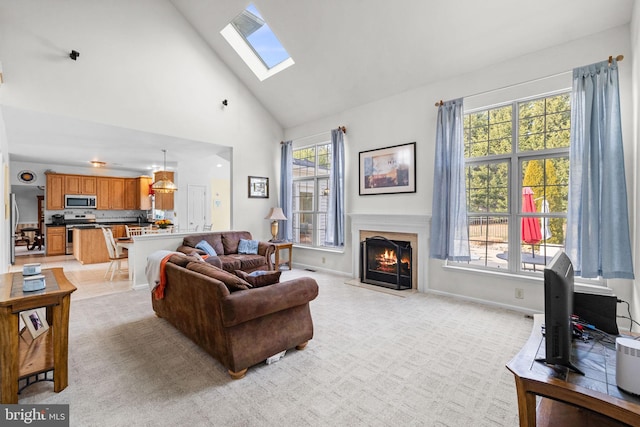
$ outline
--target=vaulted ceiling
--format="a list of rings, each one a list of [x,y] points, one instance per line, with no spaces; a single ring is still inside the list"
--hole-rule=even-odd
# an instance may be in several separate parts
[[[634,0],[489,0],[485,1],[467,0],[430,1],[420,0],[375,1],[353,0],[253,0],[255,4],[292,57],[296,64],[261,82],[255,76],[220,34],[221,30],[248,5],[249,0],[167,0],[215,53],[270,113],[284,129],[293,127],[414,88],[429,84],[626,24],[630,21]],[[109,128],[96,124],[50,119],[43,115],[16,109],[4,110],[9,141],[25,141],[9,146],[12,159],[29,161],[36,155],[51,160],[87,159],[87,141],[91,141],[91,149],[123,153],[122,164],[148,155],[149,150],[155,150],[157,160],[161,159],[159,144],[171,145],[161,135],[123,134],[127,129]],[[49,8],[52,17],[73,6],[71,1],[49,0],[38,4],[37,8]],[[123,140],[136,142],[137,152],[128,152],[129,147],[114,151]],[[21,6],[13,1],[0,0],[0,6],[6,9]],[[55,142],[34,148],[27,142],[36,140]],[[185,145],[191,142],[174,139],[176,144]],[[0,37],[12,37],[4,33],[0,31]]]
[[[629,0],[492,0],[486,1],[466,0],[429,1],[419,0],[378,1],[340,0],[293,1],[289,0],[253,0],[296,64],[261,83],[220,35],[220,30],[247,6],[249,0],[171,0],[213,49],[285,128],[291,127],[411,89],[475,70],[628,23],[630,19],[633,2]]]

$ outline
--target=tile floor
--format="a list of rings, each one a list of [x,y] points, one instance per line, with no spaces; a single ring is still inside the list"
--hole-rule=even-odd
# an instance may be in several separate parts
[[[17,256],[15,264],[10,267],[9,272],[15,272],[22,271],[22,266],[27,263],[40,263],[43,269],[48,268],[62,267],[69,281],[76,286],[77,290],[71,294],[72,301],[119,292],[131,290],[132,283],[128,278],[127,270],[115,275],[113,281],[109,281],[109,277],[104,277],[110,263],[103,263],[83,265],[71,255],[66,255],[47,257],[41,254],[33,254],[35,255]],[[122,267],[127,267],[125,262]]]

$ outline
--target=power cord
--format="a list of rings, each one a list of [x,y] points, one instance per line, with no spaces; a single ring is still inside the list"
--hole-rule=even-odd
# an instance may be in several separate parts
[[[619,318],[627,319],[631,322],[630,323],[629,331],[632,332],[633,325],[635,324],[639,326],[640,326],[640,323],[639,323],[633,319],[631,315],[630,306],[629,302],[620,299],[616,299],[618,303],[624,303],[628,306],[627,307],[628,316],[616,316]]]

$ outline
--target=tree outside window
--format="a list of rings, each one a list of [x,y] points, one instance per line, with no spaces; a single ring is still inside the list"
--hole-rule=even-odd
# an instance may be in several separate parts
[[[518,272],[536,269],[536,264],[524,262],[529,255],[539,257],[536,271],[542,271],[547,260],[564,247],[568,196],[570,111],[570,97],[567,93],[531,99],[514,101],[509,104],[466,113],[464,121],[465,165],[467,206],[469,224],[469,235],[472,258],[470,264],[483,268],[510,269]],[[538,226],[541,238],[537,242],[524,242],[522,235],[524,222]],[[534,212],[523,204],[523,192],[533,198]],[[517,260],[510,264],[508,260],[515,256]]]

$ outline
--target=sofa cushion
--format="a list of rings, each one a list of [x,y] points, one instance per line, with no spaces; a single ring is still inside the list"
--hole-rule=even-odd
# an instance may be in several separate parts
[[[218,280],[225,284],[230,292],[233,292],[241,290],[246,290],[252,287],[252,285],[235,275],[209,264],[197,262],[190,262],[186,268],[188,269]]]
[[[227,271],[232,273],[236,270],[242,268],[242,264],[240,259],[234,258],[238,255],[220,255],[219,258],[221,262],[221,268]]]
[[[224,254],[238,254],[238,246],[241,239],[251,240],[252,238],[251,233],[244,231],[230,231],[222,233],[222,244],[224,248]]]
[[[267,262],[265,257],[261,255],[250,255],[238,254],[232,256],[240,261],[240,265],[239,269],[247,271],[251,271],[255,270],[259,268],[266,269],[266,262]]]
[[[197,253],[189,254],[190,255],[176,253],[171,256],[168,261],[177,265],[181,267],[186,267],[189,262],[204,262],[203,258]]]
[[[196,248],[204,251],[207,255],[214,256],[218,255],[215,250],[211,245],[210,243],[203,239],[195,245]]]
[[[278,283],[281,275],[281,271],[267,271],[261,270],[255,271],[251,273],[247,273],[241,270],[235,270],[236,275],[252,285],[254,288],[266,286],[276,283]]]
[[[193,248],[202,240],[206,240],[214,249],[219,255],[224,253],[224,248],[222,244],[222,238],[220,233],[216,232],[209,232],[205,233],[201,233],[189,235],[183,238],[183,245]]]
[[[238,253],[241,254],[258,254],[258,247],[259,241],[255,240],[240,239],[238,247]]]

